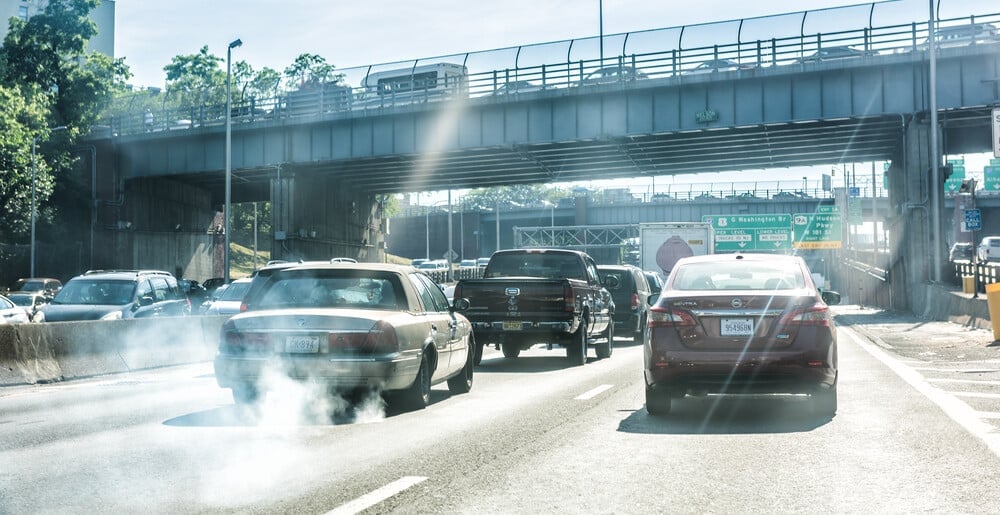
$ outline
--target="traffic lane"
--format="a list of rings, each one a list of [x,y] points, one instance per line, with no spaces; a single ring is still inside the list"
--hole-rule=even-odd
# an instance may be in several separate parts
[[[576,414],[541,432],[524,432],[519,444],[479,468],[463,467],[438,478],[432,470],[418,469],[428,480],[386,501],[378,510],[461,512],[613,512],[636,513],[671,512],[908,512],[927,511],[982,512],[984,507],[1000,505],[997,483],[1000,461],[982,442],[942,412],[940,408],[844,334],[840,335],[839,413],[832,419],[816,418],[807,399],[784,397],[723,398],[712,396],[680,401],[669,418],[651,418],[643,408],[642,379],[638,374],[625,374],[623,383],[577,406]],[[638,355],[622,356],[617,350],[613,359],[641,361]],[[529,430],[538,428],[525,413],[521,418]]]
[[[494,460],[498,441],[516,447],[523,413],[547,412],[546,420],[534,422],[542,432],[577,408],[567,399],[559,410],[553,407],[567,394],[579,395],[579,382],[592,383],[610,372],[635,375],[638,361],[594,360],[586,367],[569,367],[563,352],[531,350],[518,360],[506,360],[492,351],[484,358],[484,373],[478,374],[471,394],[450,397],[446,388],[436,387],[428,410],[389,416],[361,411],[355,423],[330,422],[291,408],[298,400],[281,393],[269,397],[258,411],[247,412],[233,405],[227,391],[216,387],[208,367],[181,367],[169,373],[157,371],[9,391],[0,399],[0,437],[15,442],[0,452],[5,468],[0,473],[0,497],[12,512],[81,511],[96,508],[110,512],[233,510],[244,509],[326,511],[399,478],[399,471],[438,463],[436,470],[456,467],[472,451],[480,462]],[[17,439],[17,435],[29,433],[46,436]],[[65,409],[77,403],[87,409]]]

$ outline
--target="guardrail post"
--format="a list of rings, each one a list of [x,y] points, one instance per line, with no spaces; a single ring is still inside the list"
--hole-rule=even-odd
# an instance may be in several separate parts
[[[777,60],[776,38],[771,38],[771,51],[772,61],[771,66],[773,67],[777,66]]]

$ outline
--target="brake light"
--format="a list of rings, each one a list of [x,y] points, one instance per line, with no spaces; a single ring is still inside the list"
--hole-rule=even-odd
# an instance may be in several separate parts
[[[654,307],[649,310],[647,321],[647,327],[651,328],[660,327],[688,327],[695,326],[697,323],[693,315],[689,311],[674,309],[669,309],[662,307]]]
[[[638,310],[640,304],[639,303],[639,297],[637,293],[631,293],[630,307],[633,311]]]
[[[563,291],[564,299],[564,311],[569,312],[575,312],[575,300],[574,291],[571,285],[567,281],[564,285]]]
[[[329,348],[332,352],[336,350],[368,354],[386,354],[398,352],[399,348],[398,338],[394,326],[381,320],[375,323],[369,331],[365,332],[330,333],[328,336]]]
[[[248,309],[248,305],[245,303],[247,302],[241,302],[240,307],[240,312],[242,313],[247,311]]]
[[[830,327],[832,319],[830,310],[827,305],[817,302],[812,306],[804,308],[798,308],[792,311],[783,317],[782,323],[785,325],[797,325]]]
[[[224,332],[220,341],[220,352],[228,354],[242,354],[246,353],[261,354],[267,354],[273,352],[274,345],[270,334],[264,333],[254,333]]]

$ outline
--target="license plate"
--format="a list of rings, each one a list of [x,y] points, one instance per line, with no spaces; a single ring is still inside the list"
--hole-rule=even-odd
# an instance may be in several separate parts
[[[721,336],[752,336],[754,333],[754,324],[752,318],[722,318],[721,323],[720,332]]]
[[[320,340],[318,336],[287,336],[285,342],[285,353],[318,353]]]
[[[521,331],[523,326],[521,321],[503,321],[503,330],[508,331]]]

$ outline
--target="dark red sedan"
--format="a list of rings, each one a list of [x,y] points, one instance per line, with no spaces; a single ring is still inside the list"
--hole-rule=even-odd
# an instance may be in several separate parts
[[[761,254],[719,254],[683,258],[677,262],[656,302],[649,310],[647,339],[644,343],[644,355],[647,411],[652,415],[667,415],[672,402],[689,394],[809,394],[818,414],[833,417],[837,408],[837,361],[836,330],[829,305],[840,302],[840,295],[831,291],[818,291],[805,260],[796,256]]]

